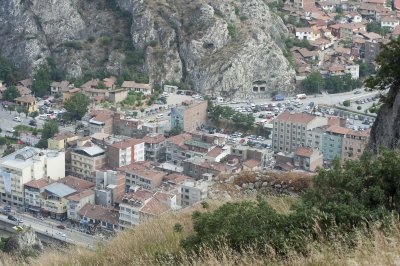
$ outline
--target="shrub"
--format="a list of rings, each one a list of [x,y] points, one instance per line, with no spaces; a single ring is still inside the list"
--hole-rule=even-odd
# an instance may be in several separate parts
[[[236,38],[237,34],[237,30],[235,25],[231,23],[229,23],[227,27],[228,31],[228,35],[232,38]]]
[[[351,103],[350,100],[345,100],[344,102],[343,100],[343,104],[345,107],[349,107]]]
[[[361,106],[357,106],[357,110],[361,110],[363,108]]]

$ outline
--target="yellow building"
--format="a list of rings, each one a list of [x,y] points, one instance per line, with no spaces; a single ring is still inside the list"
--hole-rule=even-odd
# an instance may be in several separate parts
[[[79,139],[79,136],[76,135],[70,132],[68,132],[64,133],[57,134],[52,138],[48,139],[48,148],[52,150],[61,150],[65,149],[66,145],[67,142],[72,141]]]
[[[37,111],[36,101],[35,97],[28,95],[24,96],[23,96],[16,98],[15,97],[15,102],[17,106],[20,106],[27,110],[28,110],[29,113],[36,111]]]
[[[78,191],[64,184],[60,183],[54,183],[44,187],[44,192],[41,194],[42,198],[41,200],[42,204],[42,211],[45,216],[49,216],[54,219],[61,220],[67,220],[67,205],[68,201],[66,197],[73,194]]]

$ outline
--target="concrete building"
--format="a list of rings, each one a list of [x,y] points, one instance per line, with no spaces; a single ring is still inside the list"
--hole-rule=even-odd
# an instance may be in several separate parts
[[[211,178],[219,176],[221,174],[228,174],[232,173],[234,169],[224,164],[216,162],[211,162],[207,161],[203,158],[197,157],[193,157],[189,159],[186,159],[183,163],[183,174],[191,177],[197,180],[207,180]]]
[[[120,141],[108,146],[108,164],[110,168],[116,169],[123,166],[128,165],[134,162],[145,161],[145,144],[144,140],[131,138],[126,140]]]
[[[25,110],[26,110],[30,113],[36,111],[37,111],[36,101],[35,97],[34,97],[30,95],[26,95],[24,96],[18,97],[14,99],[16,105],[21,107]]]
[[[42,203],[41,194],[44,190],[43,190],[46,186],[55,182],[54,180],[50,179],[43,177],[45,178],[35,179],[30,181],[24,184],[25,210],[31,213],[36,214],[40,214],[41,212]]]
[[[389,30],[394,30],[395,27],[399,25],[399,20],[397,18],[393,17],[385,17],[381,18],[381,27],[387,27],[391,29]]]
[[[68,219],[74,222],[79,222],[79,217],[78,212],[87,204],[94,204],[95,202],[95,194],[93,189],[86,189],[86,190],[67,196],[67,215]]]
[[[52,95],[56,95],[55,94],[64,92],[68,90],[70,85],[69,81],[63,81],[59,82],[53,81],[50,85],[50,91]]]
[[[130,188],[135,186],[139,186],[145,189],[150,190],[154,189],[160,186],[162,183],[163,178],[167,173],[153,169],[147,161],[142,163],[138,162],[139,163],[134,163],[130,165],[119,168],[119,170],[125,172],[126,185],[126,189],[128,192]]]
[[[358,131],[349,130],[344,136],[342,150],[342,161],[359,159],[360,157],[363,153],[368,143],[370,132],[370,130]]]
[[[201,102],[194,103],[192,104],[190,103],[186,106],[179,107],[175,107],[171,109],[171,114],[170,118],[171,130],[179,126],[183,131],[188,132],[192,132],[202,127],[206,124],[207,120],[207,108],[208,104],[206,100]]]
[[[66,144],[71,141],[73,141],[79,139],[79,136],[74,134],[71,132],[67,132],[63,133],[60,133],[53,136],[52,138],[48,139],[48,149],[55,150],[62,150],[66,148]]]
[[[109,170],[105,171],[99,170],[96,173],[96,187],[95,191],[96,195],[96,204],[108,207],[114,206],[115,202],[123,196],[125,192],[126,182],[125,177],[125,173],[116,171]]]
[[[298,147],[295,152],[294,155],[294,166],[301,169],[308,171],[315,172],[317,168],[318,167],[322,167],[323,165],[323,156],[321,152],[319,150],[313,149],[309,147]]]
[[[126,90],[136,92],[140,92],[144,94],[145,95],[151,95],[152,93],[152,88],[151,84],[136,83],[135,81],[124,81],[121,86],[121,88]]]
[[[237,145],[237,146],[232,147],[231,151],[231,155],[237,156],[243,162],[250,160],[253,160],[258,161],[258,166],[262,168],[268,167],[270,164],[272,160],[273,156],[273,152],[270,151],[266,149],[260,149],[252,148],[248,146]]]
[[[365,60],[370,63],[375,62],[375,60],[380,50],[380,42],[375,40],[366,40],[365,43]]]
[[[212,184],[208,181],[187,181],[180,185],[181,199],[181,203],[182,207],[190,206],[198,202],[202,201],[206,199],[208,195],[208,187]]]
[[[128,95],[128,91],[124,89],[117,89],[119,90],[115,90],[109,91],[109,101],[113,103],[118,103],[126,99]]]
[[[298,147],[307,146],[307,131],[320,126],[327,125],[328,121],[326,117],[319,117],[307,114],[301,113],[292,113],[285,111],[278,116],[274,119],[273,126],[274,124],[272,139],[272,147],[275,152],[294,152]]]
[[[144,137],[143,140],[145,143],[145,161],[161,162],[165,161],[165,138],[163,135],[159,134],[149,134]]]
[[[329,163],[336,158],[341,159],[343,147],[343,141],[344,137],[350,130],[350,129],[342,127],[334,126],[330,126],[332,127],[327,128],[325,133],[323,137],[323,147],[322,151],[324,160],[325,162]]]
[[[162,192],[158,192],[154,193],[147,190],[138,190],[138,191],[126,193],[119,206],[120,207],[119,214],[119,225],[121,229],[125,229],[130,228],[137,225],[142,222],[155,217],[158,217],[172,210],[180,208],[179,207],[176,202],[177,202],[176,195],[171,194]]]
[[[353,80],[354,79],[359,79],[359,65],[357,64],[353,65],[346,65],[345,68],[345,72],[346,74],[350,74]]]
[[[88,229],[93,233],[102,229],[108,231],[115,231],[119,229],[118,223],[119,221],[119,215],[117,211],[113,209],[97,205],[87,203],[80,209],[78,213],[81,227]]]
[[[165,151],[166,157],[166,161],[169,162],[173,163],[175,165],[181,166],[184,160],[191,157],[190,154],[186,155],[186,151],[188,150],[187,145],[186,147],[185,142],[192,139],[192,135],[187,133],[183,133],[178,135],[170,137],[165,140],[166,153]]]
[[[24,205],[24,184],[30,182],[28,181],[37,180],[46,177],[56,180],[65,176],[65,153],[47,150],[43,150],[31,147],[26,147],[0,159],[0,198],[2,203],[5,204],[20,207]]]
[[[44,191],[41,193],[42,207],[42,216],[48,217],[59,220],[67,220],[67,205],[68,201],[66,197],[73,194],[78,191],[66,185],[61,183],[55,182],[43,188]]]
[[[91,135],[97,133],[101,133],[112,134],[113,132],[113,118],[114,112],[109,110],[96,110],[91,112],[91,118],[89,121],[89,134]]]
[[[76,176],[87,180],[91,181],[95,175],[95,171],[100,169],[104,167],[107,162],[106,153],[103,149],[98,146],[93,144],[88,144],[91,146],[83,146],[75,148],[71,153],[71,173]]]

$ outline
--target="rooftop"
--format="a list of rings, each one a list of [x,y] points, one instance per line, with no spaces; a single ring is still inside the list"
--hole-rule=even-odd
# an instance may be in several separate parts
[[[144,143],[144,140],[140,139],[131,138],[129,139],[118,142],[115,143],[111,145],[113,147],[119,149],[124,149],[132,146],[135,145],[139,144]]]
[[[209,149],[214,146],[213,145],[208,143],[203,142],[190,139],[189,139],[185,141],[184,140],[184,144],[189,146],[193,146],[205,149]]]
[[[149,84],[137,83],[134,81],[124,81],[121,86],[121,88],[138,88],[142,89],[151,90],[151,85]]]
[[[331,126],[325,130],[328,132],[339,134],[345,135],[346,134],[351,130],[349,129],[344,127],[336,126]]]
[[[309,147],[298,147],[295,152],[295,155],[305,157],[310,157],[313,153],[313,149]]]
[[[95,184],[92,182],[85,180],[72,176],[66,176],[58,181],[58,183],[61,183],[67,185],[67,186],[75,189],[80,192],[90,188],[94,187]]]
[[[192,135],[187,133],[184,133],[174,136],[168,138],[167,141],[168,142],[172,143],[176,145],[180,146],[184,145],[186,141],[191,139],[192,137]]]
[[[27,95],[23,96],[15,98],[15,102],[16,101],[27,103],[32,103],[36,102],[36,101],[35,97],[34,97],[30,95]]]
[[[146,135],[143,139],[144,142],[150,144],[156,144],[164,141],[165,139],[165,137],[161,134],[152,134],[150,135]]]
[[[76,190],[62,183],[61,183],[55,182],[57,183],[53,183],[43,188],[48,193],[56,195],[58,197],[62,198],[76,192]]]
[[[283,121],[287,122],[303,124],[307,124],[316,118],[313,116],[308,114],[300,113],[291,113],[287,110],[283,112],[275,118],[278,121]]]
[[[39,189],[44,187],[55,182],[54,180],[46,178],[42,178],[38,179],[35,179],[28,182],[23,185],[26,186]]]
[[[81,209],[78,213],[82,216],[88,218],[106,222],[107,223],[115,225],[118,225],[119,219],[119,213],[115,211],[112,209],[104,207],[99,205],[95,205],[87,203]]]
[[[83,191],[82,192],[76,193],[67,197],[68,200],[73,201],[79,201],[79,200],[92,195],[94,194],[94,191],[91,189],[87,189]]]

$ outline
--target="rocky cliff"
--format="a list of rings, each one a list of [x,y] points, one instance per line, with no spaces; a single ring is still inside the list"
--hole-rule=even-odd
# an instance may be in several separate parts
[[[399,148],[400,132],[400,95],[397,88],[392,88],[386,98],[391,99],[381,107],[375,122],[371,130],[369,148],[374,152],[376,152],[382,147],[393,149]]]
[[[263,0],[212,0],[155,0],[149,1],[133,0],[9,0],[0,5],[0,53],[9,58],[28,75],[39,65],[46,62],[47,58],[52,57],[58,66],[72,76],[79,76],[89,71],[106,69],[110,73],[119,74],[131,64],[138,64],[138,54],[143,53],[144,59],[139,68],[149,75],[150,82],[161,84],[170,80],[183,81],[191,85],[195,90],[211,95],[220,95],[230,98],[250,98],[270,95],[271,91],[291,91],[294,72],[281,51],[282,39],[288,32],[280,18],[271,12]],[[136,57],[132,57],[130,51],[134,51]]]

